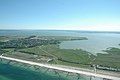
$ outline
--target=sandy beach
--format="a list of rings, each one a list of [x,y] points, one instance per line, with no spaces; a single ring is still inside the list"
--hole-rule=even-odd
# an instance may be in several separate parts
[[[41,67],[45,67],[51,69],[62,71],[73,73],[80,74],[84,75],[97,77],[109,79],[116,80],[120,80],[120,74],[119,76],[116,72],[116,74],[104,71],[105,72],[101,71],[97,71],[95,74],[95,72],[88,69],[77,68],[75,67],[71,67],[60,65],[54,65],[48,64],[38,63],[30,61],[23,60],[19,59],[12,58],[10,57],[6,57],[1,55],[0,58],[9,60],[19,62],[28,64],[33,65],[40,66]]]

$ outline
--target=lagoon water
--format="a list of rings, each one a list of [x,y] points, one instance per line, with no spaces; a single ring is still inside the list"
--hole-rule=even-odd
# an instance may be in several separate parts
[[[91,52],[91,53],[96,55],[98,53],[104,53],[103,50],[105,50],[110,47],[113,47],[120,48],[120,44],[119,46],[120,42],[120,34],[110,33],[80,33],[80,36],[84,36],[88,38],[88,40],[84,40],[70,41],[66,41],[62,42],[62,45],[61,43],[60,48],[65,49],[80,49],[78,48],[85,50],[89,52]]]
[[[81,31],[59,31],[51,30],[53,31],[45,30],[0,30],[0,36],[18,36],[16,35],[23,36],[28,36],[32,35],[45,36],[71,36],[86,37],[89,39],[87,40],[68,41],[65,41],[60,44],[60,48],[63,49],[76,49],[80,48],[89,52],[91,52],[91,53],[96,55],[96,54],[101,52],[102,53],[104,52],[101,50],[105,50],[107,48],[112,47],[116,47],[120,48],[120,46],[117,44],[120,44],[120,33],[101,33]],[[4,64],[0,63],[0,80],[58,80],[58,76],[56,76],[49,74],[42,74],[40,71],[39,73],[28,69],[26,70],[22,68],[18,67],[10,66],[12,65]],[[68,79],[63,76],[61,80],[74,80],[72,79]],[[88,80],[81,77],[81,79],[79,80]]]

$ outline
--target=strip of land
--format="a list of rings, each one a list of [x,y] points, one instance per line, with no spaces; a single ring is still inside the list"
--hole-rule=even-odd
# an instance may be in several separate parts
[[[46,68],[58,70],[72,73],[81,74],[89,76],[91,76],[103,78],[115,80],[120,80],[120,77],[118,77],[107,75],[95,73],[91,72],[83,71],[78,70],[69,68],[70,67],[67,68],[53,65],[47,64],[38,63],[30,61],[26,61],[26,60],[19,59],[8,57],[2,56],[1,54],[0,58],[3,59],[5,59],[18,62],[22,63],[31,64],[29,65],[34,65],[42,67],[46,67]]]

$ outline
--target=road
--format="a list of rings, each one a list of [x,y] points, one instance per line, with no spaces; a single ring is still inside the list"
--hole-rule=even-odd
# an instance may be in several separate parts
[[[89,76],[91,76],[103,78],[115,80],[120,80],[120,77],[111,76],[107,75],[100,74],[91,72],[83,71],[72,69],[68,68],[70,67],[66,68],[65,68],[58,66],[47,64],[40,63],[29,61],[24,60],[20,59],[13,58],[9,57],[6,57],[1,55],[0,58],[3,59],[14,61],[28,64],[33,65],[40,66],[41,67],[45,67],[51,69],[63,71],[72,73],[81,74]]]

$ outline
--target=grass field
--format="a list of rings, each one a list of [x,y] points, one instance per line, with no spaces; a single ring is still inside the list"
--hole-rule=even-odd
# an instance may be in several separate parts
[[[16,51],[22,52],[28,54],[34,53],[32,54],[39,56],[36,58],[41,59],[39,58],[44,58],[48,57],[53,59],[53,61],[48,63],[59,64],[67,65],[76,66],[82,66],[80,65],[84,66],[88,66],[88,64],[90,64],[92,62],[94,55],[93,55],[86,51],[84,51],[80,49],[78,50],[77,48],[76,50],[70,49],[59,49],[59,45],[46,45],[42,46],[38,46],[30,48],[20,49]]]

